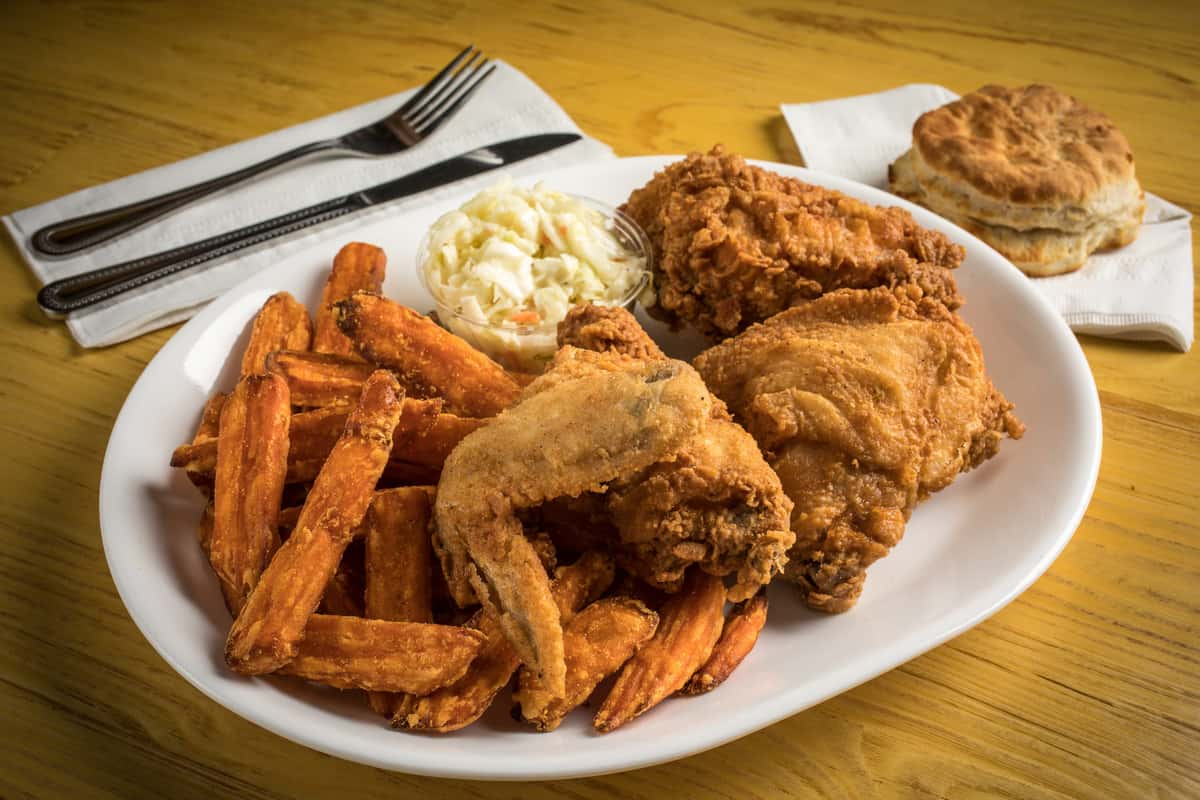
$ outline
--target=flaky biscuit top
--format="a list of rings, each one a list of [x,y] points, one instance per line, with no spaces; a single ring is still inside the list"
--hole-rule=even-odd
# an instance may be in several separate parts
[[[1035,84],[1013,89],[990,85],[921,116],[913,127],[914,145],[926,162],[938,172],[967,182],[981,194],[995,199],[1021,205],[1083,203],[1109,185],[1134,180],[1134,161],[1128,141],[1108,116],[1049,86]]]

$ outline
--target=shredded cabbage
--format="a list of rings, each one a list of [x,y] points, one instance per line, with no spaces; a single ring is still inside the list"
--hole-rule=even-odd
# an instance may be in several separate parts
[[[571,306],[585,302],[609,305],[623,303],[644,277],[645,259],[626,248],[611,231],[606,215],[576,198],[536,185],[532,188],[516,187],[508,179],[480,193],[457,210],[445,214],[431,227],[426,260],[422,267],[428,285],[440,304],[473,323],[513,328],[552,326],[562,319]]]

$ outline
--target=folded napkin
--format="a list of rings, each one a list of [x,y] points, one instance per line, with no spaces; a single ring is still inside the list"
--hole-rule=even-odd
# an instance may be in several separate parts
[[[378,159],[334,158],[295,164],[290,169],[214,196],[95,249],[64,259],[46,259],[29,250],[30,235],[46,224],[149,197],[238,169],[305,143],[340,135],[382,118],[400,106],[415,89],[171,164],[81,191],[2,218],[24,259],[43,283],[196,241],[381,183],[477,147],[520,136],[552,132],[580,132],[569,116],[544,92],[517,69],[497,61],[497,69],[454,118],[423,143],[403,153]],[[383,215],[397,214],[406,207],[489,185],[498,175],[489,173],[364,211],[195,268],[70,315],[66,324],[79,344],[87,348],[110,345],[188,318],[209,301],[251,275],[320,239],[331,239]],[[577,142],[504,169],[508,175],[519,176],[589,161],[615,158],[610,147],[587,137]]]
[[[1193,340],[1193,277],[1190,214],[1183,209],[1147,192],[1145,218],[1137,240],[1124,248],[1092,255],[1081,269],[1065,275],[1031,279],[1075,331],[1114,338],[1166,341],[1183,352],[1189,349]],[[808,168],[833,173],[887,190],[887,166],[911,147],[911,126],[921,114],[958,98],[942,86],[916,84],[874,94],[812,103],[781,106],[781,110]]]

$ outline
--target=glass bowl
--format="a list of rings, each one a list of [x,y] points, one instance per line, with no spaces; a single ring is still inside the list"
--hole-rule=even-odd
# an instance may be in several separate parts
[[[419,244],[416,262],[419,281],[434,299],[439,323],[509,370],[536,374],[543,371],[557,349],[557,326],[561,319],[550,320],[534,325],[490,324],[467,318],[456,307],[441,296],[440,288],[431,284],[425,270],[429,255],[430,231],[426,231]],[[641,273],[632,283],[630,290],[618,300],[605,305],[622,307],[632,312],[638,299],[649,286],[652,272],[653,252],[648,236],[633,219],[616,209],[593,199],[568,193],[562,193],[603,214],[606,227],[626,249],[643,260],[643,266],[629,268]]]

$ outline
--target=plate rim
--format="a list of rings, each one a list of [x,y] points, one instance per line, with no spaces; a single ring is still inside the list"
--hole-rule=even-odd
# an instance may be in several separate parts
[[[1066,523],[1039,560],[997,600],[954,625],[914,646],[882,648],[888,655],[874,660],[874,667],[856,673],[852,682],[841,682],[799,706],[775,701],[757,713],[743,712],[749,719],[740,725],[725,725],[721,734],[667,741],[640,757],[582,768],[518,769],[507,764],[494,764],[492,769],[472,769],[470,765],[424,764],[402,759],[378,759],[325,742],[318,736],[297,732],[255,704],[220,695],[175,656],[151,630],[133,598],[133,587],[125,584],[122,570],[117,565],[113,534],[105,534],[106,507],[110,502],[116,454],[113,447],[131,421],[130,401],[158,361],[165,362],[200,339],[212,321],[242,295],[244,286],[327,243],[332,234],[316,238],[306,247],[266,270],[251,275],[208,304],[173,335],[145,366],[122,403],[106,445],[98,490],[100,531],[106,563],[123,605],[146,641],[184,679],[211,700],[256,725],[318,752],[384,769],[434,777],[503,781],[548,780],[604,775],[658,765],[694,755],[746,736],[852,689],[927,652],[989,619],[1009,604],[1041,577],[1070,541],[1090,506],[1098,478],[1103,442],[1102,419],[1097,386],[1078,341],[1048,300],[1030,284],[1019,289],[1043,317],[1055,320],[1059,337],[1071,340],[1067,350],[1077,378],[1086,377],[1086,432],[1092,433],[1084,484]],[[876,205],[886,204],[906,209],[926,228],[930,217],[937,221],[934,227],[952,227],[961,243],[988,250],[990,262],[1008,265],[1001,279],[1011,284],[1029,281],[1018,269],[977,238],[927,210],[877,188],[841,177],[782,162],[750,159],[746,162],[836,190],[851,187],[854,196]],[[654,164],[656,170],[683,157],[679,155],[645,155],[577,165],[519,178],[523,181],[550,180],[622,164]],[[397,211],[396,220],[421,209],[420,205]],[[471,191],[444,200],[447,205],[465,200]]]

